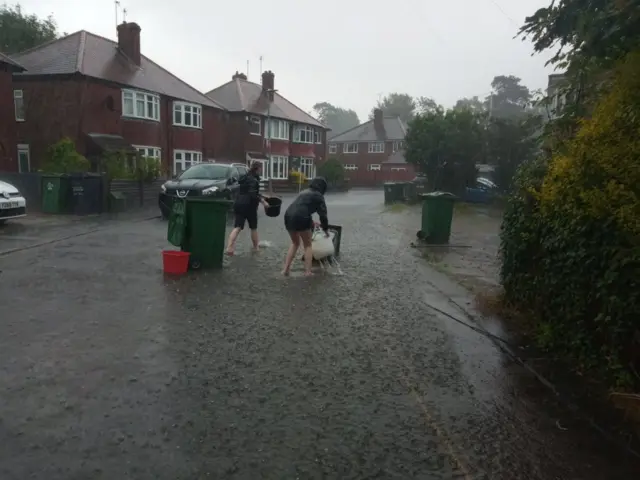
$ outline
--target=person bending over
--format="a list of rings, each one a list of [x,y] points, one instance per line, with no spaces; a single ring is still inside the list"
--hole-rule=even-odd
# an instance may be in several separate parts
[[[260,203],[268,205],[266,201],[260,194],[260,176],[261,162],[253,162],[248,173],[240,177],[239,182],[239,191],[233,206],[234,213],[235,217],[234,222],[234,227],[229,236],[226,253],[231,256],[234,254],[236,241],[239,234],[244,228],[245,222],[248,223],[251,233],[251,238],[253,246],[253,250],[257,251],[259,247],[259,239],[257,230],[258,218],[258,208]]]
[[[313,259],[311,246],[313,225],[312,215],[316,212],[319,216],[321,226],[328,237],[328,225],[327,209],[324,197],[327,187],[327,181],[321,177],[316,177],[310,183],[309,188],[301,192],[287,209],[284,218],[285,226],[291,238],[291,244],[288,250],[282,275],[289,275],[291,265],[301,243],[304,249],[304,256],[305,276],[312,275],[311,269]]]

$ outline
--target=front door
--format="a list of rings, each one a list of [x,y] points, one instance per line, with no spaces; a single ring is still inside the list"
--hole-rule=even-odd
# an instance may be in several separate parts
[[[30,158],[29,145],[24,144],[20,144],[18,147],[18,165],[20,173],[28,173],[30,170]]]

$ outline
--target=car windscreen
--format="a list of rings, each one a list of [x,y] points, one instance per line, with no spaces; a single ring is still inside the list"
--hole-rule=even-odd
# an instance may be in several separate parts
[[[180,180],[187,179],[202,179],[219,180],[226,179],[230,168],[226,165],[206,164],[199,164],[191,167],[181,174],[179,178]]]

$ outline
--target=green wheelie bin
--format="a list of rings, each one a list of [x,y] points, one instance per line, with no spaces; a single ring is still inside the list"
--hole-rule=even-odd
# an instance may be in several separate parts
[[[449,242],[450,237],[454,206],[457,197],[453,194],[446,192],[433,192],[420,195],[422,202],[422,222],[421,229],[417,234],[418,238],[433,244],[445,244]]]
[[[388,205],[403,201],[404,197],[404,185],[405,184],[401,183],[388,182],[384,184],[384,204]]]
[[[223,264],[226,236],[226,229],[227,215],[232,202],[219,199],[200,198],[186,198],[186,223],[182,240],[180,247],[182,251],[190,252],[190,265],[192,269],[203,268],[221,268]]]
[[[42,213],[58,214],[66,213],[68,209],[68,202],[70,191],[70,181],[68,175],[44,175],[41,177],[42,205]]]

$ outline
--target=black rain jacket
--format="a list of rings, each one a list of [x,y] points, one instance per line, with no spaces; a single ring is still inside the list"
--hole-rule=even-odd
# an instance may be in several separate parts
[[[311,182],[308,189],[302,191],[285,212],[285,216],[292,218],[299,218],[310,219],[313,213],[319,214],[322,230],[327,231],[329,226],[327,213],[327,209],[324,197],[327,187],[327,183],[325,179],[321,177],[316,177]]]

